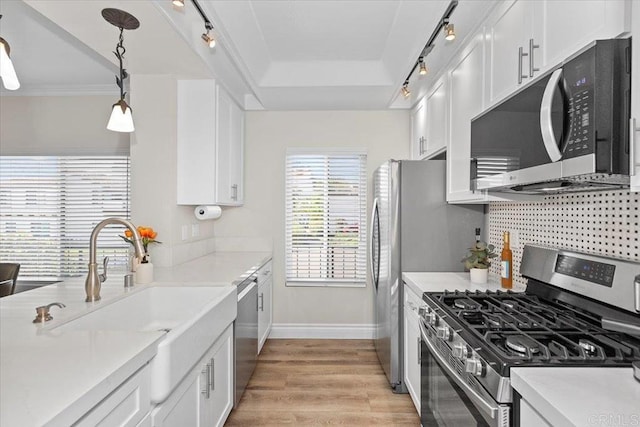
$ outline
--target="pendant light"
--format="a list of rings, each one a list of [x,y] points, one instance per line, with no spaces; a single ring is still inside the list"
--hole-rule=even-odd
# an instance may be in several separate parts
[[[0,78],[2,79],[3,85],[7,90],[16,90],[20,88],[20,84],[12,61],[10,57],[10,47],[8,42],[4,38],[0,37]],[[0,14],[0,19],[3,17]]]
[[[119,61],[119,76],[116,76],[116,82],[120,90],[120,100],[113,105],[111,115],[107,127],[108,130],[119,132],[133,132],[135,129],[132,116],[132,110],[125,100],[124,82],[128,75],[127,71],[123,67],[123,57],[126,50],[123,44],[123,29],[132,30],[137,29],[140,25],[139,21],[132,15],[127,12],[117,9],[107,8],[102,10],[102,15],[105,20],[120,29],[119,41],[114,52]]]

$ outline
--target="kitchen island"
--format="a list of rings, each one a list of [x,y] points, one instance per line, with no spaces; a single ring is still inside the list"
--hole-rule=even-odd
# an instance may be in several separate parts
[[[149,285],[124,288],[122,274],[111,272],[102,286],[100,302],[85,303],[84,276],[0,299],[0,425],[8,426],[70,425],[80,419],[128,379],[137,376],[154,357],[167,331],[151,330],[134,331],[118,330],[65,330],[74,321],[151,287],[182,286],[203,286],[220,288],[217,298],[221,300],[236,299],[235,284],[253,272],[271,257],[271,253],[250,253],[236,252],[211,254],[172,268],[156,268],[156,281]],[[51,307],[52,320],[43,324],[34,324],[35,307],[57,302],[65,304],[65,308]],[[144,417],[151,407],[149,401],[139,417]],[[65,328],[55,329],[63,324]]]

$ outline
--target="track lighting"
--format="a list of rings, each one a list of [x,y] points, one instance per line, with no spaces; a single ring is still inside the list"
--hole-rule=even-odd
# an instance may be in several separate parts
[[[217,42],[211,32],[214,28],[213,25],[208,18],[199,4],[197,0],[192,0],[193,4],[200,15],[204,22],[205,28],[205,33],[201,34],[201,39],[206,43],[209,48],[214,48]],[[182,7],[184,6],[184,0],[171,0],[175,6]]]
[[[410,79],[417,68],[419,71],[419,75],[422,76],[426,75],[428,71],[425,60],[427,56],[433,49],[435,45],[434,43],[441,30],[444,30],[446,40],[451,40],[455,39],[455,34],[454,25],[449,23],[449,19],[458,4],[458,0],[451,0],[441,19],[431,35],[417,60],[407,76],[401,89],[402,94],[406,99],[410,94],[408,87]]]
[[[401,91],[402,95],[406,98],[409,97],[409,96],[411,93],[408,87],[409,82],[407,81],[406,80],[401,89]]]
[[[445,38],[446,40],[450,41],[454,40],[456,36],[453,24],[448,23],[448,21],[444,24],[444,28]]]
[[[137,29],[141,23],[132,15],[127,12],[117,9],[107,8],[102,10],[102,15],[105,20],[120,29],[119,41],[114,52],[119,61],[119,76],[116,76],[116,82],[120,90],[120,99],[112,107],[112,112],[107,127],[108,130],[119,132],[133,132],[135,129],[132,117],[132,110],[125,101],[124,82],[128,75],[127,71],[123,67],[123,57],[126,50],[123,44],[123,29],[131,30]]]
[[[419,64],[419,75],[423,76],[427,74],[428,72],[426,65],[426,64],[424,61],[424,57],[420,56],[418,60]]]
[[[12,61],[10,57],[10,47],[8,42],[0,36],[0,78],[2,79],[3,85],[7,90],[16,90],[20,88],[20,84]],[[0,14],[0,19],[3,17]]]
[[[201,37],[205,43],[206,43],[209,48],[214,48],[216,44],[216,40],[215,39],[210,33],[208,29],[205,34],[204,32]]]

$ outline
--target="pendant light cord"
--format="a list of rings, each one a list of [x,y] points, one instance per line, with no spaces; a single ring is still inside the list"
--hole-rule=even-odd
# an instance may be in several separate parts
[[[123,44],[124,39],[123,36],[123,29],[121,26],[120,29],[119,41],[116,47],[114,54],[119,60],[119,68],[120,72],[119,76],[116,76],[116,80],[117,84],[120,89],[120,95],[122,101],[126,94],[124,91],[124,80],[128,77],[128,73],[123,67],[123,57],[126,51],[126,50]]]

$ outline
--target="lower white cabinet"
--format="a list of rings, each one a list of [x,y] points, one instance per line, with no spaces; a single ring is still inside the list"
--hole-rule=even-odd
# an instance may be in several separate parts
[[[225,331],[205,354],[170,396],[162,403],[156,406],[152,412],[152,426],[157,427],[189,426],[198,427],[223,426],[233,406],[233,345],[232,324]]]
[[[148,364],[147,364],[130,377],[115,390],[80,419],[73,426],[97,427],[98,426],[109,427],[111,426],[132,427],[145,424],[140,424],[151,409],[150,396],[150,381]]]
[[[420,297],[413,293],[409,287],[404,285],[404,334],[403,338],[404,346],[404,373],[406,386],[419,415],[421,408],[421,353],[421,337],[420,333],[418,308],[422,305]]]
[[[552,427],[552,425],[540,414],[534,409],[532,405],[528,403],[525,399],[520,399],[520,427]]]
[[[259,354],[268,337],[272,327],[273,318],[272,303],[272,290],[273,286],[272,271],[272,262],[270,261],[258,270],[258,276],[258,354]]]

